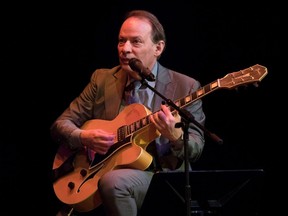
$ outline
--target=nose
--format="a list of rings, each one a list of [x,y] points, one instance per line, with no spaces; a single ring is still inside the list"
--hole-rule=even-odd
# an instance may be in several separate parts
[[[128,40],[123,44],[122,49],[122,51],[125,53],[133,51],[132,50],[132,46],[129,40]]]

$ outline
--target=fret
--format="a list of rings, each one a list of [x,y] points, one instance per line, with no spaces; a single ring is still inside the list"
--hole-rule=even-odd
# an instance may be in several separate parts
[[[190,103],[192,100],[192,99],[191,95],[189,95],[185,97],[185,105]]]
[[[141,125],[144,126],[148,125],[149,120],[149,116],[145,116],[147,117],[141,119]]]
[[[197,92],[194,92],[191,94],[193,99],[194,101],[197,97]]]
[[[211,86],[209,85],[205,85],[204,88],[205,93],[207,93],[211,91],[211,87],[210,89]]]
[[[140,119],[139,121],[136,121],[135,124],[135,129],[137,130],[141,128],[142,126]]]
[[[135,122],[131,124],[130,127],[130,133],[136,132],[135,131]]]
[[[181,107],[185,105],[185,98],[180,98],[182,99],[178,100],[179,104],[177,102],[177,106],[180,106]]]
[[[119,127],[117,131],[117,140],[119,141],[124,140],[128,133],[127,128],[129,128],[125,125],[120,127]]]
[[[210,84],[212,90],[218,87],[218,80],[213,82]]]
[[[197,98],[202,96],[202,94],[203,96],[205,92],[204,91],[202,87],[201,89],[200,89],[196,91],[197,97]]]

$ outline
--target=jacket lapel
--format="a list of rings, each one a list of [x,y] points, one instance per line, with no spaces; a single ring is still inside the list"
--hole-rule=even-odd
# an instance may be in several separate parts
[[[111,77],[106,80],[105,87],[105,93],[104,93],[106,112],[106,117],[111,120],[115,118],[119,113],[120,105],[121,107],[122,96],[127,79],[127,73],[125,73],[120,67],[114,72],[113,72]],[[119,107],[116,110],[115,107]]]
[[[176,86],[176,82],[173,82],[172,79],[170,71],[159,64],[157,80],[156,90],[160,92],[165,98],[173,100],[174,98]],[[152,112],[154,112],[160,110],[160,106],[163,100],[165,99],[163,99],[155,93],[155,97],[154,104]]]

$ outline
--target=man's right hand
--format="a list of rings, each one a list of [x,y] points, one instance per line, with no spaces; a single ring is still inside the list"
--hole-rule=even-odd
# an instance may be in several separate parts
[[[97,153],[102,154],[106,154],[109,149],[114,143],[116,136],[115,134],[99,129],[93,129],[89,130],[82,130],[80,137],[82,145],[83,145],[96,152]]]

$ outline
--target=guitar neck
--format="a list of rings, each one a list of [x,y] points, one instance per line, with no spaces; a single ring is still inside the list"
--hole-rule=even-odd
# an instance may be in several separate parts
[[[259,82],[268,74],[267,68],[261,65],[258,64],[236,72],[230,73],[225,76],[214,81],[200,88],[191,94],[179,99],[174,102],[177,107],[183,108],[199,99],[212,92],[220,88],[232,89],[242,85],[253,84],[257,87]],[[127,126],[127,130],[128,134],[134,133],[139,129],[150,124],[149,116],[147,116]],[[176,111],[172,106],[171,108],[170,108],[173,115]]]
[[[191,94],[188,95],[175,101],[175,105],[181,108],[183,108],[194,102],[199,99],[212,92],[218,89],[219,87],[219,79],[216,80],[200,88],[196,91]],[[175,112],[174,108],[172,106],[170,111]]]

